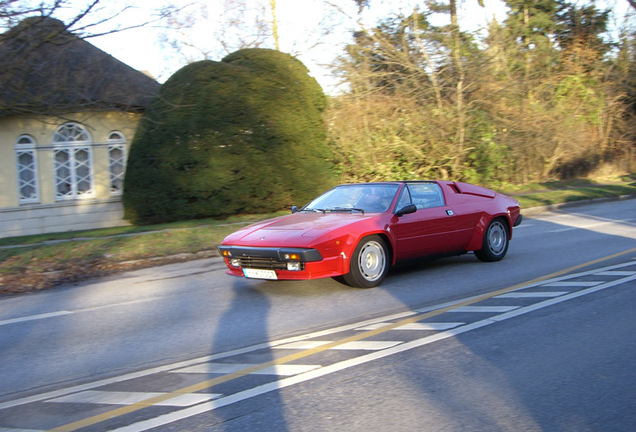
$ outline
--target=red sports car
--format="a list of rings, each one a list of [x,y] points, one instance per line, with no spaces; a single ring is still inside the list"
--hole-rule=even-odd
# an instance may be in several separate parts
[[[379,285],[386,275],[390,266],[400,260],[430,255],[472,252],[482,261],[499,261],[505,256],[513,230],[522,220],[519,203],[513,199],[485,188],[465,183],[446,181],[397,181],[389,182],[340,185],[328,191],[300,209],[292,208],[292,214],[260,222],[241,229],[226,237],[218,249],[228,268],[227,274],[269,280],[303,280],[331,277],[336,277],[355,287],[367,288]]]

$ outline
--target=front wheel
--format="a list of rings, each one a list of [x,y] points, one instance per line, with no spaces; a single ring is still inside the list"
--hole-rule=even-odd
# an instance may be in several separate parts
[[[343,276],[344,281],[351,286],[359,288],[369,288],[377,286],[382,282],[388,271],[388,250],[385,242],[379,235],[372,235],[362,239],[356,247],[350,261],[350,271]]]
[[[485,232],[482,243],[482,249],[474,252],[477,258],[482,261],[491,262],[500,261],[506,255],[509,243],[507,224],[500,219],[495,219],[490,222]]]

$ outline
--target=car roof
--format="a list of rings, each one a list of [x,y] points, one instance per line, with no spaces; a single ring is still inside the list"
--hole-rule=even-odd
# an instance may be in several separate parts
[[[417,183],[439,183],[435,180],[399,180],[397,181],[392,181],[370,182],[348,183],[341,184],[337,186],[344,186],[365,185],[387,185],[394,184]]]

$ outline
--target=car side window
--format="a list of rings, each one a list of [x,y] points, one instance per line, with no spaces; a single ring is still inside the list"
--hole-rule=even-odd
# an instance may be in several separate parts
[[[443,206],[445,205],[441,189],[437,183],[414,183],[408,185],[409,190],[412,203],[416,205],[417,209],[423,209]]]
[[[412,202],[408,186],[408,184],[403,190],[402,192],[396,208],[396,212],[400,210],[406,206],[410,204],[412,204]]]

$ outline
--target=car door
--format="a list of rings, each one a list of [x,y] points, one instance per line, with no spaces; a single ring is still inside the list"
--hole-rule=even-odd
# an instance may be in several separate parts
[[[446,203],[440,186],[434,182],[422,182],[420,183],[408,183],[403,190],[397,205],[398,210],[409,204],[413,204],[418,208],[414,213],[406,214],[399,217],[395,225],[396,251],[398,259],[463,250],[473,229],[467,226],[467,220],[459,215]]]

